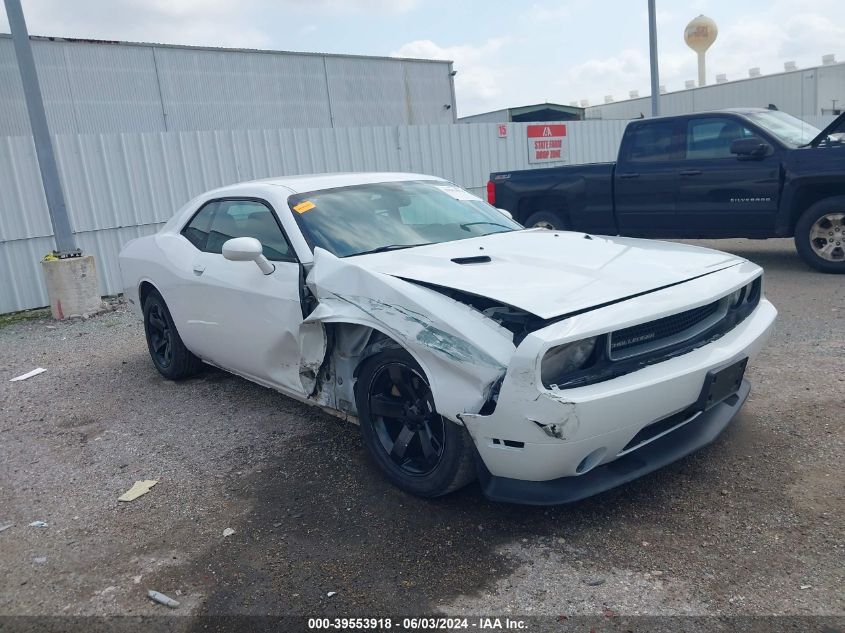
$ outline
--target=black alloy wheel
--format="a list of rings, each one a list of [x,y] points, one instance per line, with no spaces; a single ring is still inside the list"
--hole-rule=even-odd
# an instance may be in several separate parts
[[[158,367],[167,368],[172,364],[173,356],[173,333],[167,319],[164,315],[162,306],[155,302],[150,308],[147,315],[148,323],[148,333],[150,344],[150,351],[154,361]]]
[[[396,466],[404,473],[410,476],[424,476],[434,471],[442,458],[445,442],[445,421],[435,410],[430,388],[424,378],[413,368],[398,361],[381,366],[373,376],[368,390],[370,421],[382,447]]]
[[[475,478],[475,448],[469,435],[463,426],[444,417],[436,410],[433,394],[425,373],[412,356],[402,348],[384,350],[366,359],[359,370],[356,385],[356,400],[363,443],[371,458],[393,484],[406,491],[419,496],[434,497],[447,494],[467,484]]]
[[[143,307],[144,327],[149,353],[154,365],[161,375],[170,380],[181,380],[195,375],[203,369],[203,362],[186,348],[181,338],[166,304],[161,295],[152,289],[144,299]]]

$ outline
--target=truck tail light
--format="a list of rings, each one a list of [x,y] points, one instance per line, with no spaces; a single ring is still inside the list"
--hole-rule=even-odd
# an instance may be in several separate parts
[[[487,199],[488,203],[495,206],[496,198],[495,184],[491,179],[487,184]]]

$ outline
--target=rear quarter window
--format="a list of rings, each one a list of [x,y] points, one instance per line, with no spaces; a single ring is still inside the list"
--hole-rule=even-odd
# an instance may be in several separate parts
[[[652,162],[673,160],[680,158],[679,145],[677,141],[675,121],[659,122],[638,124],[627,132],[626,145],[624,156],[625,160],[632,162]]]

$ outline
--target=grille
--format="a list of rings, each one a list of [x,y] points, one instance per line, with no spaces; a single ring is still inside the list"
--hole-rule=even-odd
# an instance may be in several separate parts
[[[686,340],[714,324],[724,315],[723,302],[717,301],[710,304],[656,320],[613,332],[610,337],[609,352],[611,359],[624,358]]]

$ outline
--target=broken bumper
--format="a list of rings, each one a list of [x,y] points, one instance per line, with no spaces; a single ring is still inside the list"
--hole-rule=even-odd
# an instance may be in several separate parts
[[[767,339],[776,315],[775,309],[765,298],[743,322],[719,339],[687,353],[601,383],[564,390],[549,390],[538,386],[525,367],[509,367],[495,412],[488,416],[463,414],[461,418],[474,440],[478,452],[481,478],[485,492],[491,499],[540,504],[566,503],[584,498],[636,478],[676,460],[712,441],[734,416],[748,394],[749,385],[744,381],[738,393],[702,414],[695,407],[709,371],[755,356]],[[544,427],[555,424],[558,437],[551,437]],[[665,426],[648,435],[659,423]]]
[[[750,390],[750,383],[744,380],[741,388],[734,396],[719,404],[683,426],[636,450],[592,470],[581,476],[573,476],[544,481],[529,481],[491,475],[482,460],[478,461],[479,478],[483,492],[487,498],[494,501],[532,505],[554,505],[572,503],[600,493],[636,479],[661,468],[688,455],[713,442],[734,418],[745,401]]]

